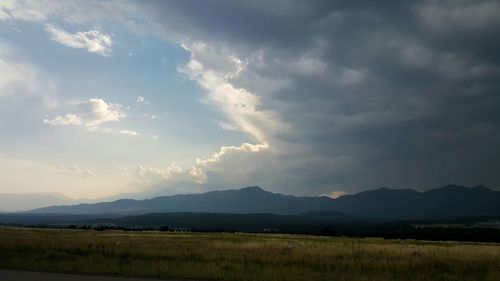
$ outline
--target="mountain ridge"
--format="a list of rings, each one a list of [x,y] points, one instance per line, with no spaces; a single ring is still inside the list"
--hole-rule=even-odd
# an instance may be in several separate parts
[[[98,213],[112,213],[141,214],[155,212],[206,212],[229,213],[274,213],[279,214],[300,213],[313,210],[323,210],[322,206],[326,205],[329,199],[328,197],[300,197],[269,192],[257,186],[252,186],[239,189],[210,191],[205,193],[195,194],[182,194],[167,196],[161,196],[148,199],[139,200],[131,199],[121,199],[109,202],[102,202],[91,204],[85,203],[76,205],[64,206],[53,206],[31,210],[31,212],[52,213],[87,214]],[[261,204],[258,207],[253,204],[257,201]],[[291,207],[290,204],[296,204],[296,207]]]
[[[183,212],[253,214],[263,213],[280,214],[296,214],[314,211],[333,211],[351,215],[387,219],[446,218],[454,218],[472,216],[500,216],[500,193],[481,185],[470,187],[455,185],[447,185],[442,187],[422,192],[411,189],[394,189],[382,188],[364,191],[356,194],[341,196],[335,199],[325,196],[319,196],[315,197],[286,195],[267,191],[257,186],[251,186],[239,189],[225,190],[194,194],[183,194],[167,196],[161,196],[142,200],[126,199],[90,204],[84,204],[46,207],[30,210],[31,213],[76,214],[106,214],[137,215],[151,213]]]

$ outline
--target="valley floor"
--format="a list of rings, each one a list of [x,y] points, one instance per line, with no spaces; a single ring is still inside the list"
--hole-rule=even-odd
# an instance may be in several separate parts
[[[298,235],[232,234],[224,233],[136,232],[110,231],[22,229],[6,228],[0,230],[0,268],[8,269],[146,277],[165,279],[172,278],[181,278],[205,280],[268,281],[322,280],[361,281],[403,280],[407,281],[428,280],[458,281],[465,280],[500,280],[500,244],[413,241],[306,236]]]

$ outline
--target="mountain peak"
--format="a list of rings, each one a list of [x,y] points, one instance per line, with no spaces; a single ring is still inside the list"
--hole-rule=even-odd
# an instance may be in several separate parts
[[[249,187],[245,187],[238,190],[239,191],[243,191],[260,192],[268,192],[266,191],[260,187],[258,186],[247,186]]]
[[[450,184],[437,188],[426,191],[429,192],[434,192],[451,191],[463,191],[469,189],[465,186],[464,186],[453,184]]]

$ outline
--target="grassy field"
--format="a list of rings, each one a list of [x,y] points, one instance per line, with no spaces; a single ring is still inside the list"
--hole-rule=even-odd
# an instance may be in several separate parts
[[[250,280],[254,281],[295,280],[361,281],[366,280],[422,280],[475,280],[500,280],[500,244],[490,244],[383,240],[379,239],[362,239],[283,235],[178,233],[63,230],[15,229],[0,229],[0,268],[63,272],[97,273],[152,277],[157,278],[177,277],[204,280]]]

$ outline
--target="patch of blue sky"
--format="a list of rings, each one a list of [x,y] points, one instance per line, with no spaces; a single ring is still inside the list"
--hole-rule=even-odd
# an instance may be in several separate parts
[[[12,126],[17,131],[3,132],[4,140],[16,156],[46,159],[56,162],[70,162],[76,159],[80,162],[95,161],[90,151],[101,152],[99,161],[141,163],[164,163],[172,160],[189,162],[199,155],[210,155],[222,145],[235,145],[249,140],[249,136],[244,133],[222,130],[218,123],[226,121],[224,116],[215,108],[203,101],[204,93],[196,84],[177,72],[177,68],[188,61],[190,55],[177,44],[153,37],[134,34],[118,25],[84,26],[74,26],[55,23],[53,24],[71,33],[96,29],[103,33],[112,35],[112,55],[104,57],[81,48],[71,48],[52,40],[42,25],[25,22],[16,22],[0,26],[0,36],[21,52],[26,59],[35,65],[56,83],[56,97],[62,101],[79,100],[84,101],[90,98],[101,98],[107,102],[122,104],[127,112],[127,117],[116,123],[106,123],[102,127],[138,131],[142,136],[137,138],[118,135],[109,135],[88,132],[82,128],[67,127],[63,128],[54,128],[42,123],[42,113],[35,110],[23,122],[28,125],[22,127]],[[143,96],[149,104],[136,105],[137,96]],[[51,114],[64,114],[67,109],[63,107]],[[15,135],[9,142],[8,134]],[[130,147],[141,147],[139,151]],[[16,119],[8,122],[22,122]],[[155,141],[153,135],[159,138]],[[8,111],[1,110],[7,115]],[[11,111],[26,109],[12,109]],[[38,137],[33,138],[35,132]]]

